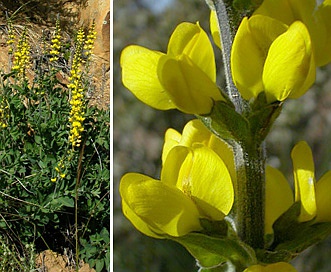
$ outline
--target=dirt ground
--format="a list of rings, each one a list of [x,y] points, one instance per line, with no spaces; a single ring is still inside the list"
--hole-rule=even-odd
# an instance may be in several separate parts
[[[36,259],[36,263],[37,265],[38,271],[43,272],[74,272],[76,271],[75,267],[74,260],[73,261],[74,256],[68,256],[68,254],[64,255],[61,255],[50,250],[45,250],[38,255]],[[79,272],[95,272],[95,270],[90,268],[88,264],[81,262],[80,265]]]

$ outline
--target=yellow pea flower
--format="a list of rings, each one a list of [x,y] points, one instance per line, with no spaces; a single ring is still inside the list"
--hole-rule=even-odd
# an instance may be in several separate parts
[[[291,153],[293,163],[294,181],[294,197],[289,184],[281,172],[269,166],[266,168],[266,209],[265,213],[266,221],[266,233],[272,233],[272,225],[278,217],[290,207],[294,202],[301,201],[301,210],[299,220],[301,222],[309,221],[315,218],[315,222],[331,222],[331,200],[329,196],[329,193],[331,189],[331,170],[324,174],[318,182],[315,182],[314,165],[312,153],[310,148],[306,142],[302,141],[295,145]]]
[[[143,102],[155,108],[163,110],[176,108],[186,113],[195,114],[206,114],[210,112],[213,105],[213,101],[224,100],[216,84],[216,72],[214,54],[212,46],[207,35],[200,26],[199,23],[194,24],[185,22],[178,25],[170,38],[166,54],[139,46],[133,45],[126,47],[122,52],[120,61],[122,69],[122,79],[124,86],[128,88],[135,96]]]
[[[221,157],[228,169],[233,180],[236,178],[236,174],[234,162],[234,158],[233,151],[228,144],[223,141],[214,134],[210,132],[202,122],[197,119],[195,119],[188,122],[185,126],[183,130],[182,134],[171,128],[166,131],[162,154],[162,162],[164,163],[168,154],[170,150],[176,146],[180,146],[193,147],[195,143],[202,144],[210,148]]]
[[[297,271],[293,266],[288,263],[282,262],[277,262],[279,263],[275,263],[264,266],[262,265],[255,265],[251,266],[244,270],[244,272],[297,272]]]
[[[128,173],[122,177],[120,185],[120,192],[122,199],[122,204],[123,212],[138,230],[147,235],[157,238],[162,238],[166,235],[178,237],[194,231],[201,231],[200,218],[206,218],[210,220],[222,220],[230,211],[232,207],[234,199],[233,187],[231,177],[226,165],[220,156],[207,146],[196,142],[191,148],[183,145],[175,145],[170,150],[166,149],[167,154],[162,168],[160,180],[156,180],[147,176],[136,173]]]
[[[256,15],[249,18],[244,18],[241,23],[234,39],[231,55],[231,66],[233,79],[235,84],[241,93],[245,100],[249,100],[257,97],[260,92],[265,91],[268,103],[276,101],[282,101],[288,98],[297,98],[304,94],[313,83],[315,79],[316,69],[312,52],[312,47],[308,30],[302,22],[297,21],[288,27],[284,23],[266,16]]]
[[[280,21],[290,26],[294,22],[299,20],[305,24],[310,34],[313,45],[315,61],[317,66],[323,66],[331,61],[331,26],[330,22],[331,10],[331,0],[325,0],[320,6],[316,7],[316,0],[307,0],[303,1],[299,0],[280,0],[276,1],[272,0],[265,0],[262,4],[254,13],[254,15],[259,14],[271,17]]]

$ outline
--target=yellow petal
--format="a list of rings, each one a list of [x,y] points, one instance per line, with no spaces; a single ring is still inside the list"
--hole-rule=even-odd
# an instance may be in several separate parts
[[[280,262],[276,263],[264,266],[260,265],[253,265],[243,271],[245,272],[297,272],[297,271],[293,266],[288,263],[283,262]]]
[[[122,52],[120,61],[122,69],[122,79],[124,86],[130,90],[135,96],[143,102],[157,109],[165,110],[175,108],[175,106],[159,81],[157,71],[158,63],[160,59],[164,54],[160,52],[150,50],[143,47],[133,45],[125,48]]]
[[[224,161],[233,180],[234,180],[236,176],[234,162],[234,157],[233,152],[229,145],[217,137],[207,129],[205,125],[198,119],[195,119],[188,122],[185,126],[181,135],[176,130],[170,129],[166,132],[165,141],[162,154],[162,159],[164,163],[166,157],[169,151],[176,145],[180,145],[188,147],[193,147],[194,144],[199,143],[211,148],[214,152],[218,154],[220,158]]]
[[[315,62],[317,66],[323,66],[331,61],[331,53],[329,49],[331,45],[331,23],[330,25],[331,7],[330,0],[326,0],[316,9],[316,0],[307,0],[303,2],[302,0],[281,0],[277,1],[271,0],[265,0],[261,6],[253,14],[260,14],[272,17],[283,22],[288,25],[289,25],[298,20],[304,23],[309,31],[314,47]]]
[[[125,214],[129,216],[133,214],[136,215],[128,218],[134,225],[141,226],[141,221],[145,222],[149,227],[159,235],[166,234],[178,237],[193,231],[201,230],[199,219],[199,213],[192,200],[181,191],[175,187],[166,185],[162,182],[152,179],[144,175],[135,173],[128,173],[122,177],[120,185],[120,192],[122,199],[130,209],[132,212]],[[140,230],[145,230],[142,226]]]
[[[265,232],[268,234],[272,234],[273,230],[272,226],[275,221],[294,203],[292,190],[288,182],[282,173],[278,170],[270,166],[267,166],[266,171],[266,183],[265,214]]]
[[[149,225],[138,216],[137,216],[131,208],[127,205],[125,201],[122,201],[122,209],[123,213],[131,222],[137,230],[146,235],[151,237],[161,239],[166,238],[163,236],[158,234],[154,231],[152,229]]]
[[[316,43],[314,38],[313,40],[315,46],[316,58],[316,62],[318,66],[322,66],[327,64],[327,63],[331,62],[331,26],[330,22],[331,10],[331,0],[325,0],[319,7],[316,13],[316,19],[318,28],[316,30]]]
[[[303,23],[298,21],[293,23],[287,31],[276,39],[271,46],[266,61],[263,72],[263,81],[268,101],[272,102],[276,100],[282,101],[289,97],[290,98],[297,98],[304,94],[313,83],[315,79],[315,68],[312,52],[310,37],[307,29]]]
[[[165,138],[162,153],[162,163],[163,165],[165,161],[168,154],[171,149],[179,144],[181,140],[181,134],[175,130],[171,128],[167,130],[165,134]]]
[[[307,143],[302,141],[295,145],[291,153],[293,164],[294,175],[295,193],[295,201],[301,201],[301,211],[299,219],[301,222],[308,221],[312,219],[316,216],[316,208],[315,189],[314,166],[313,158],[311,150]]]
[[[307,17],[312,17],[313,12],[315,8],[316,2],[315,0],[305,0],[304,2],[301,0],[276,0],[278,1],[270,0],[264,0],[262,4],[254,13],[254,15],[259,14],[271,17],[278,20],[283,22],[288,25],[291,25],[294,21],[299,20],[305,20],[309,18]]]
[[[317,216],[316,221],[319,222],[331,222],[331,199],[330,195],[331,189],[331,171],[328,171],[327,173],[322,176],[320,180],[316,183],[316,198],[317,212]]]
[[[219,31],[217,15],[215,10],[211,10],[210,17],[210,28],[214,43],[221,49],[220,31]]]
[[[177,182],[176,186],[192,199],[197,205],[202,216],[214,220],[222,220],[226,214],[228,214],[232,207],[234,195],[231,178],[226,166],[219,156],[209,148],[201,145],[199,145],[192,148],[188,148],[181,146],[175,147],[170,151],[162,172],[161,179],[165,181],[172,178],[177,178]],[[181,165],[177,177],[175,173],[178,169],[178,168],[173,171],[175,165]]]
[[[216,72],[215,59],[213,49],[208,36],[200,26],[199,23],[194,24],[185,22],[177,26],[172,35],[169,41],[167,54],[171,57],[176,57],[182,55],[189,57],[194,64],[202,71],[207,75],[212,82],[216,82]]]
[[[160,81],[165,88],[171,99],[178,109],[186,113],[193,114],[205,114],[210,113],[214,101],[224,100],[216,84],[210,80],[208,76],[186,56],[182,55],[179,59],[164,58],[160,61],[159,70],[159,75]]]
[[[161,179],[163,183],[169,186],[173,186],[177,187],[181,190],[183,191],[182,189],[181,182],[179,179],[179,174],[185,160],[191,151],[191,148],[184,146],[178,145],[169,150],[168,155],[167,155],[161,171]]]
[[[233,79],[235,84],[241,93],[244,99],[248,100],[256,96],[264,90],[262,79],[263,68],[268,52],[270,46],[275,39],[282,33],[286,31],[287,27],[280,22],[265,16],[257,15],[250,18],[251,19],[244,18],[241,23],[234,39],[231,55],[231,66]]]
[[[197,119],[188,122],[185,126],[183,130],[182,137],[180,143],[180,144],[188,147],[192,147],[194,143],[200,143],[206,145],[204,146],[209,146],[210,140],[213,134],[209,131],[201,121]]]
[[[200,143],[212,149],[216,153],[217,153],[226,165],[229,172],[233,180],[236,178],[236,174],[235,170],[234,159],[233,151],[227,143],[220,139],[215,136],[215,134],[211,133],[201,121],[196,119],[189,122],[184,128],[180,144],[185,146],[192,147],[194,143]]]

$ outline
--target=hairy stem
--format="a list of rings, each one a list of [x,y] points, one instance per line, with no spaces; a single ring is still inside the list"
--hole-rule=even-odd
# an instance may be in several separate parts
[[[242,113],[246,111],[247,106],[234,84],[232,78],[231,67],[230,63],[231,51],[233,39],[233,31],[231,27],[230,20],[228,15],[227,8],[222,0],[213,0],[208,4],[216,11],[219,29],[221,37],[222,54],[225,74],[226,80],[226,87],[227,85],[226,92],[230,99],[235,106],[237,112]]]
[[[234,226],[239,237],[246,243],[254,248],[264,248],[264,221],[265,189],[265,161],[264,144],[256,141],[247,135],[247,138],[236,141],[230,141],[234,151],[237,176],[237,178],[234,182],[235,199],[233,208],[230,215],[234,222]],[[238,15],[232,9],[232,1],[226,0],[207,0],[208,5],[214,10],[216,10],[221,38],[223,60],[227,87],[226,91],[237,112],[245,116],[249,115],[251,110],[247,102],[241,96],[234,84],[232,77],[230,61],[231,61],[231,51],[234,33],[238,23]]]
[[[264,247],[264,214],[265,192],[265,156],[263,148],[263,145],[255,145],[247,146],[244,144],[233,143],[235,151],[235,159],[237,174],[237,179],[234,184],[235,194],[235,200],[231,215],[234,220],[237,233],[240,238],[246,243],[255,249]]]

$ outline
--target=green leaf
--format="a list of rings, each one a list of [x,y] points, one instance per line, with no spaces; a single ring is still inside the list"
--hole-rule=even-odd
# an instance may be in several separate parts
[[[269,249],[275,253],[274,258],[271,258],[271,254],[266,255],[270,262],[274,262],[275,258],[279,258],[280,255],[288,255],[287,258],[292,258],[310,246],[324,239],[331,234],[331,223],[327,222],[323,223],[314,223],[314,218],[310,221],[304,222],[299,222],[298,219],[300,213],[301,207],[300,202],[296,202],[290,207],[288,211],[278,218],[273,227],[274,229],[274,241]],[[292,254],[289,257],[288,253]]]
[[[271,104],[267,104],[264,92],[262,92],[257,98],[251,106],[252,112],[248,118],[250,125],[251,133],[255,139],[258,143],[262,142],[268,134],[274,122],[279,115],[282,109],[283,104],[277,101]]]
[[[103,228],[100,233],[100,235],[105,243],[108,243],[106,244],[110,243],[110,235],[107,229],[105,228]]]
[[[104,260],[102,259],[100,260],[96,260],[96,267],[95,267],[97,272],[103,271],[102,270],[104,266]]]
[[[35,138],[34,136],[35,141],[37,144],[41,144],[41,137],[39,135],[35,135]]]
[[[72,208],[74,207],[74,202],[73,198],[67,197],[69,196],[66,196],[58,198],[52,200],[50,204],[53,206],[55,206],[57,208],[62,208],[60,207],[64,206]]]
[[[72,208],[74,207],[74,199],[67,196],[59,198],[60,203],[64,206]]]
[[[227,238],[217,238],[197,233],[192,233],[190,234],[176,238],[172,237],[171,239],[183,245],[197,260],[201,268],[208,269],[224,266],[228,261],[233,264],[238,268],[244,268],[252,264],[256,264],[256,259],[254,251],[247,245],[238,240],[231,239]],[[200,270],[203,271],[209,271],[207,270]]]

